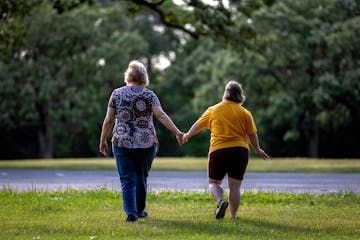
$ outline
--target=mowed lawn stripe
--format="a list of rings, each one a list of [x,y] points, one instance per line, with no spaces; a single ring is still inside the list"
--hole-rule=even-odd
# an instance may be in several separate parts
[[[295,158],[274,158],[265,161],[257,158],[252,158],[249,162],[247,171],[252,172],[292,172],[315,173],[360,173],[360,159],[317,159]],[[81,159],[59,159],[37,160],[12,160],[0,161],[0,169],[51,169],[74,170],[116,170],[116,165],[115,160],[111,158],[85,158]],[[177,158],[157,157],[153,163],[152,170],[159,171],[206,171],[207,167],[207,159],[203,158],[181,157]]]

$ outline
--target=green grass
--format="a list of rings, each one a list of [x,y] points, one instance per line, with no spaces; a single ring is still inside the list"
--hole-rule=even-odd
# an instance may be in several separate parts
[[[329,173],[360,173],[360,159],[316,159],[294,158],[277,158],[264,161],[259,159],[250,159],[248,167],[248,172],[306,172]],[[115,160],[111,158],[90,158],[86,159],[63,159],[41,160],[22,160],[0,161],[0,169],[55,169],[78,170],[114,170],[116,167]],[[168,170],[181,171],[206,171],[207,165],[207,158],[195,158],[185,157],[183,158],[156,158],[154,161],[152,170],[164,171]]]
[[[360,195],[351,193],[328,195],[266,193],[256,193],[244,192],[238,218],[234,220],[229,219],[228,212],[223,220],[216,220],[213,216],[215,204],[209,193],[165,192],[149,192],[148,197],[148,203],[147,210],[150,216],[135,223],[124,223],[125,216],[122,210],[121,193],[103,190],[95,191],[79,191],[70,190],[61,192],[32,192],[20,193],[9,191],[0,191],[0,239],[85,239],[89,240],[102,239],[193,239],[199,240],[204,239],[326,239],[358,239],[360,235]]]

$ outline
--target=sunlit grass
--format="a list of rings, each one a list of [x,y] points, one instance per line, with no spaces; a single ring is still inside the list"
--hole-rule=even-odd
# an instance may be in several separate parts
[[[316,159],[294,158],[275,158],[264,161],[259,159],[250,159],[248,167],[248,172],[308,172],[331,173],[360,173],[360,159]],[[110,158],[87,158],[83,159],[62,159],[40,160],[22,160],[0,161],[0,169],[54,169],[77,170],[112,170],[116,169],[115,159]],[[152,169],[160,171],[206,171],[207,167],[207,158],[192,158],[188,157],[178,158],[167,158],[159,157],[154,160]]]
[[[8,191],[0,192],[0,239],[149,239],[278,239],[357,239],[360,233],[360,195],[350,193],[331,195],[292,194],[272,193],[244,193],[238,219],[234,220],[229,219],[228,212],[223,220],[216,220],[213,215],[215,208],[214,202],[209,193],[166,192],[150,192],[148,196],[148,204],[147,209],[149,217],[132,224],[125,223],[125,216],[122,209],[121,193],[103,190],[95,191],[78,191],[71,190],[62,192],[35,192],[19,193]]]

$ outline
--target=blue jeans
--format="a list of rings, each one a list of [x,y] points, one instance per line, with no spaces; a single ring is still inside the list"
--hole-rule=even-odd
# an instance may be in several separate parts
[[[147,179],[153,160],[155,157],[157,149],[157,144],[154,144],[151,148],[137,149],[131,149],[117,146],[113,144],[112,146],[115,159],[116,159],[117,167],[119,173],[122,191],[123,206],[124,210],[127,215],[132,214],[138,217],[138,213],[139,214],[143,213],[146,204],[147,184]]]

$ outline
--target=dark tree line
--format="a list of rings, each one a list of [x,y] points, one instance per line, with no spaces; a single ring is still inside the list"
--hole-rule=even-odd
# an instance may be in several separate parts
[[[229,1],[229,6],[218,0],[218,5],[208,5],[199,0],[184,0],[180,6],[168,0],[98,1],[47,1],[43,0],[23,1],[6,0],[1,2],[0,65],[0,127],[1,159],[15,158],[86,157],[98,156],[97,148],[101,123],[105,113],[107,101],[112,89],[123,84],[123,73],[128,62],[133,59],[140,59],[149,66],[150,86],[159,96],[163,106],[179,127],[185,132],[207,107],[221,100],[224,84],[233,78],[243,84],[247,96],[246,107],[252,111],[258,126],[262,145],[273,156],[346,157],[360,157],[356,137],[360,135],[358,123],[360,119],[360,43],[360,4],[354,0],[343,1],[337,0],[304,1],[274,0]],[[209,133],[205,131],[180,149],[172,135],[159,124],[160,156],[207,156]],[[161,64],[165,60],[171,65],[164,70]]]

